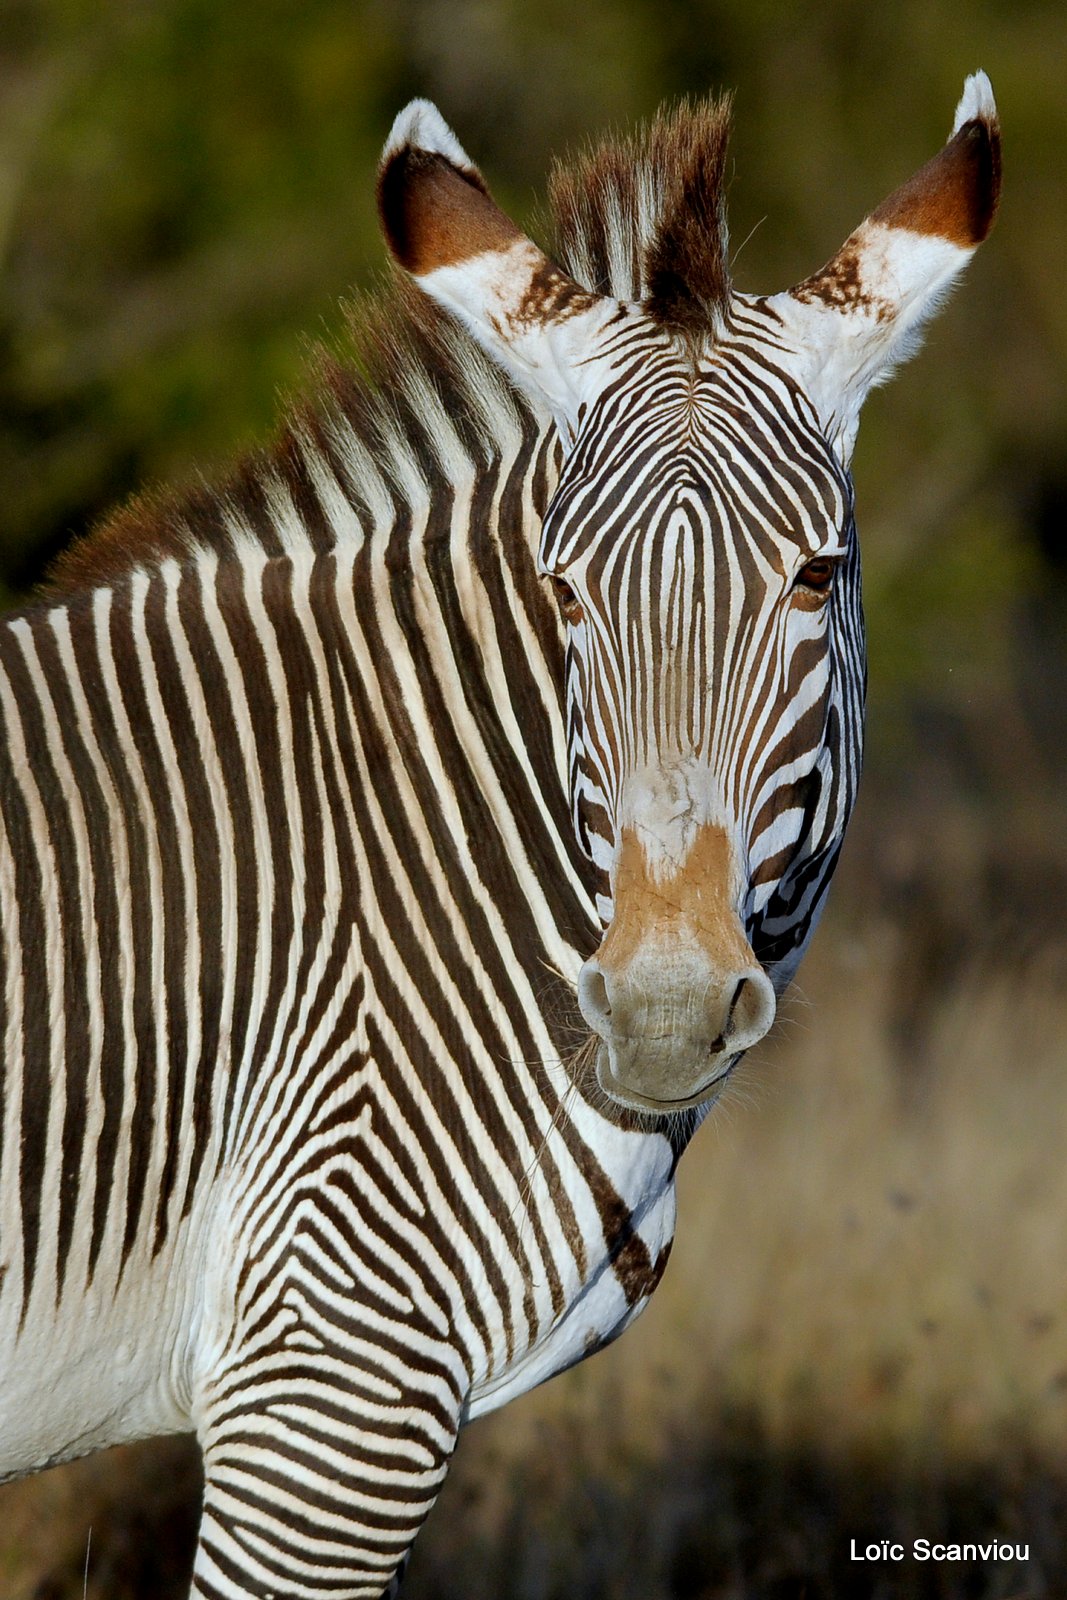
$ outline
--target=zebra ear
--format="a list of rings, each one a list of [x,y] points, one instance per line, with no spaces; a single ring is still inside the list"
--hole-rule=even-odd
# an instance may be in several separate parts
[[[434,106],[425,100],[415,100],[398,115],[384,149],[378,182],[378,205],[387,242],[397,262],[413,275],[425,292],[460,318],[483,348],[502,365],[535,402],[547,402],[562,425],[570,428],[588,380],[589,339],[619,306],[587,292],[559,268],[494,204],[482,177]]]
[[[888,379],[895,367],[918,349],[922,325],[939,308],[952,285],[994,223],[1000,188],[1000,128],[991,86],[984,71],[967,78],[948,144],[869,216],[819,272],[770,301],[811,362],[805,381],[821,420],[846,463],[850,457],[862,404],[870,388]]]

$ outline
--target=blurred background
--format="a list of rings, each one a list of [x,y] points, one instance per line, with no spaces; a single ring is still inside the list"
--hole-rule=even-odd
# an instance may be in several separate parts
[[[394,113],[414,93],[435,98],[511,213],[533,227],[549,159],[591,136],[649,115],[665,97],[736,90],[730,209],[738,288],[776,291],[818,267],[864,214],[943,143],[966,72],[989,71],[1005,123],[1005,193],[998,226],[915,362],[868,402],[854,464],[865,564],[871,667],[868,764],[860,804],[823,927],[774,1035],[685,1158],[678,1244],[665,1282],[643,1321],[620,1345],[464,1435],[450,1485],[415,1550],[406,1595],[521,1597],[1016,1596],[1067,1595],[1067,1311],[1061,1263],[1067,1243],[1067,449],[1067,94],[1067,16],[1061,0],[823,0],[539,0],[0,0],[0,592],[11,601],[27,595],[58,548],[140,485],[206,476],[272,429],[284,396],[301,393],[311,345],[337,336],[344,292],[372,286],[384,263],[372,206],[375,159]],[[158,1600],[184,1593],[196,1513],[196,1452],[177,1441],[107,1454],[0,1491],[0,1598]],[[884,1568],[849,1561],[849,1540],[991,1537],[1030,1544],[1027,1564]]]

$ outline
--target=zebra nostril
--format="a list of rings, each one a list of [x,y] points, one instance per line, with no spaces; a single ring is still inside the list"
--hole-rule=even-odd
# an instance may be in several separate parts
[[[722,1036],[724,1046],[735,1050],[749,1047],[765,1035],[774,1020],[776,1006],[773,988],[764,972],[749,972],[740,978],[735,987]]]
[[[583,1016],[591,1028],[602,1036],[610,1023],[612,1012],[605,975],[594,959],[585,963],[579,976],[578,987],[578,1002]]]

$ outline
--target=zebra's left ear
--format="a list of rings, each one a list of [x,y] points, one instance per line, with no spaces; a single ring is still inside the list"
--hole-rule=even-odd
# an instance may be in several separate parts
[[[1000,190],[1000,134],[992,88],[984,71],[967,78],[949,141],[943,149],[869,216],[821,270],[792,289],[769,299],[809,366],[805,382],[825,429],[847,465],[854,443],[860,408],[870,388],[888,379],[895,367],[918,349],[923,324],[935,312],[994,222]]]
[[[415,100],[398,115],[384,149],[378,183],[378,206],[387,242],[397,262],[411,273],[424,291],[460,318],[483,348],[500,363],[535,402],[547,403],[563,428],[571,428],[589,378],[591,341],[606,321],[619,314],[619,304],[587,292],[558,267],[494,204],[482,177],[434,106],[425,100]]]

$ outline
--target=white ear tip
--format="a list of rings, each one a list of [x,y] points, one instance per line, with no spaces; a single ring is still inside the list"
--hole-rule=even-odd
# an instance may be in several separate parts
[[[404,147],[413,147],[442,155],[459,167],[473,168],[473,164],[434,104],[424,99],[414,99],[396,117],[384,146],[382,160],[386,160]]]
[[[956,110],[952,133],[956,134],[965,123],[979,119],[993,125],[997,120],[997,109],[990,80],[985,72],[981,70],[969,76],[965,81],[963,93]]]

